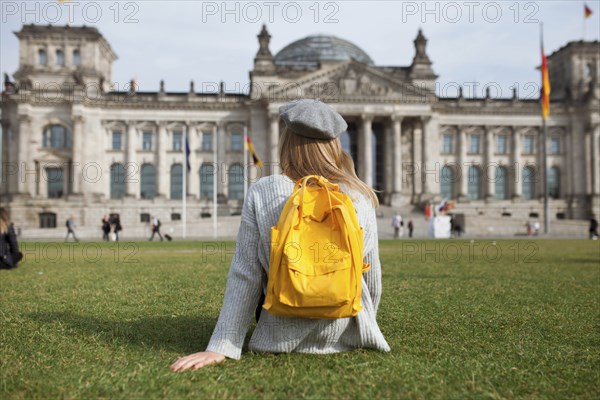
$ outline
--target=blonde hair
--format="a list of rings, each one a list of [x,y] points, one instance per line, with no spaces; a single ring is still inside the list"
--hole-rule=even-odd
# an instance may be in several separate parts
[[[5,234],[8,232],[9,220],[8,213],[6,209],[4,208],[0,208],[0,234]]]
[[[371,201],[373,207],[377,207],[379,203],[375,191],[358,178],[355,172],[353,159],[342,148],[340,139],[326,140],[308,138],[293,133],[286,127],[282,132],[279,149],[282,172],[287,176],[296,181],[307,175],[321,175],[333,183],[343,184],[349,188],[362,194]]]

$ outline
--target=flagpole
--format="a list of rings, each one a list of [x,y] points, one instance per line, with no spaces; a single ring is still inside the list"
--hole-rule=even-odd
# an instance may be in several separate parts
[[[587,18],[585,13],[586,5],[585,0],[583,3],[584,8],[583,19],[583,35],[582,40],[585,41],[586,35],[586,20]]]
[[[182,166],[182,238],[186,240],[187,232],[187,218],[186,220],[187,212],[187,197],[186,193],[187,183],[187,155],[186,151],[187,143],[187,125],[184,125],[183,131],[182,152],[183,157]]]
[[[244,130],[243,147],[244,151],[243,156],[243,171],[244,189],[243,198],[245,202],[248,188],[248,172],[247,174],[248,166],[248,158],[247,139],[248,137],[247,126],[244,126]]]
[[[544,107],[543,103],[544,91],[544,74],[543,70],[544,68],[542,65],[542,92],[541,96],[542,110],[542,158],[543,180],[543,204],[544,232],[547,236],[549,232],[548,217],[549,210],[548,209],[548,197],[547,160],[547,132],[546,115],[544,115]],[[540,39],[542,54],[545,58],[543,43],[543,23],[540,23]]]
[[[217,205],[217,179],[219,179],[219,173],[217,156],[218,152],[217,150],[218,144],[218,130],[214,128],[213,143],[214,143],[213,150],[213,158],[214,162],[213,165],[213,236],[216,240],[218,236]]]

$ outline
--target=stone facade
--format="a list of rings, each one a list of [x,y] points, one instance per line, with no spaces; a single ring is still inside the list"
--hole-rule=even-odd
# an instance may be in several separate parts
[[[186,173],[187,217],[192,235],[203,235],[204,218],[211,215],[216,197],[219,215],[239,214],[244,192],[244,164],[249,181],[278,171],[278,147],[281,128],[277,115],[278,106],[293,98],[319,98],[333,105],[350,124],[341,142],[354,159],[359,176],[378,191],[383,204],[394,206],[421,206],[424,202],[454,199],[465,213],[484,208],[539,210],[543,193],[540,101],[509,98],[464,98],[461,91],[456,98],[440,98],[435,94],[436,76],[426,50],[427,41],[420,30],[415,40],[415,55],[411,66],[377,67],[366,53],[348,41],[329,36],[311,36],[292,43],[274,57],[269,48],[270,36],[265,26],[258,35],[259,47],[250,76],[249,93],[195,92],[193,81],[187,93],[168,93],[162,81],[158,92],[139,92],[132,81],[129,91],[113,91],[111,69],[117,57],[110,45],[95,28],[26,25],[16,34],[20,40],[20,66],[12,82],[7,75],[2,100],[2,204],[10,209],[12,218],[25,234],[41,237],[72,214],[82,227],[97,230],[103,214],[118,213],[134,235],[144,235],[150,214],[167,221],[181,218],[182,175],[185,168],[185,136],[190,147],[190,170]],[[598,42],[571,42],[548,57],[552,90],[547,149],[551,218],[585,219],[600,212],[600,99]],[[265,165],[261,168],[245,161],[243,137],[246,130]],[[211,189],[216,178],[216,195]]]

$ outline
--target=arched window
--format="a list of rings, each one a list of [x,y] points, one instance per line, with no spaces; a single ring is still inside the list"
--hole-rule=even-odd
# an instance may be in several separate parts
[[[123,164],[116,163],[111,165],[110,170],[110,195],[111,199],[120,199],[124,197],[125,191],[125,178],[126,174]]]
[[[146,199],[153,199],[156,195],[156,174],[155,167],[151,164],[144,164],[141,168],[141,183],[140,190],[141,198]]]
[[[57,49],[55,53],[56,55],[56,64],[60,66],[64,66],[65,62],[64,52],[62,50],[58,49]]]
[[[212,163],[203,163],[200,169],[200,198],[212,200],[213,198],[213,186],[214,182],[215,168]]]
[[[532,200],[535,196],[535,171],[533,167],[529,166],[525,166],[522,171],[522,196],[524,200]]]
[[[468,198],[471,200],[477,200],[481,199],[481,172],[479,168],[475,166],[470,166],[468,170]]]
[[[171,168],[170,177],[170,199],[182,199],[183,181],[183,175],[182,177],[183,171],[182,164],[173,164]]]
[[[560,171],[558,167],[553,167],[548,170],[548,174],[547,181],[549,197],[556,199],[560,197]]]
[[[229,199],[243,199],[244,193],[244,170],[241,164],[232,164],[228,172],[228,195]]]
[[[47,54],[45,49],[39,49],[38,52],[38,64],[43,65],[47,65]]]
[[[56,214],[51,212],[41,212],[43,213],[39,213],[39,227],[43,229],[54,228],[56,228]]]
[[[508,178],[507,180],[508,174],[506,167],[496,167],[495,184],[495,197],[500,200],[504,200],[508,199]]]
[[[52,124],[54,125],[49,125],[44,129],[43,134],[42,143],[44,148],[69,148],[72,146],[71,139],[71,135],[69,130],[65,127],[57,124]]]
[[[447,165],[442,168],[441,173],[440,186],[440,190],[442,198],[449,199],[453,199],[455,196],[454,189],[456,180],[457,180],[456,170],[450,166]]]
[[[73,50],[73,64],[77,66],[81,64],[81,59],[80,52],[78,49],[74,49],[76,50]]]

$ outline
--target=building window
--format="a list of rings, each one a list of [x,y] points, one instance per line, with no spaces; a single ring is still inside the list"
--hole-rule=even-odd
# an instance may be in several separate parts
[[[468,170],[468,198],[471,200],[477,200],[481,199],[481,172],[479,168],[475,166],[470,166]]]
[[[240,164],[232,164],[228,172],[228,195],[229,199],[244,200],[244,167]]]
[[[171,216],[171,221],[180,221],[181,219],[181,214],[179,213],[172,213]]]
[[[73,51],[73,64],[77,66],[81,64],[81,60],[80,51],[77,49]]]
[[[39,227],[43,229],[57,228],[56,227],[56,214],[54,213],[48,212],[44,212],[39,214]]]
[[[440,187],[440,191],[442,198],[447,199],[453,199],[455,196],[454,189],[455,183],[457,178],[455,169],[449,166],[444,166],[441,171]]]
[[[507,136],[505,135],[499,135],[497,138],[497,153],[500,154],[506,154],[507,152]]]
[[[534,136],[530,135],[527,135],[523,137],[523,153],[526,154],[534,154]]]
[[[183,175],[182,177],[183,171],[182,164],[174,164],[171,166],[170,177],[170,185],[171,183],[170,198],[173,199],[182,199],[183,181]]]
[[[470,145],[469,152],[472,154],[479,154],[480,152],[480,135],[471,135],[470,140]]]
[[[65,65],[65,61],[64,52],[61,50],[59,49],[55,51],[56,57],[56,64],[60,66],[64,66]]]
[[[500,200],[504,200],[508,199],[508,175],[506,167],[496,167],[495,184],[495,195],[496,199]]]
[[[200,199],[213,199],[213,189],[215,170],[214,165],[210,163],[206,163],[201,166],[200,171]]]
[[[212,132],[203,132],[202,139],[202,144],[201,149],[204,151],[211,151],[213,148],[213,136]]]
[[[118,131],[113,131],[112,134],[112,150],[121,150],[122,148],[122,138],[123,136],[122,132]]]
[[[525,166],[522,171],[522,196],[524,200],[532,200],[535,196],[535,172],[534,168],[530,166]]]
[[[182,139],[183,135],[181,131],[174,131],[172,134],[172,150],[175,151],[181,151],[182,149]]]
[[[445,154],[451,154],[453,151],[453,136],[450,134],[446,134],[444,135],[443,136],[443,147],[442,152]]]
[[[554,199],[558,199],[560,196],[560,172],[558,167],[553,167],[548,170],[547,184],[549,196]]]
[[[46,174],[45,178],[47,183],[47,194],[48,198],[59,198],[63,197],[64,191],[64,173],[63,168],[53,167],[49,167],[44,169]]]
[[[556,137],[552,137],[551,139],[550,137],[550,154],[559,154],[560,152],[560,138]]]
[[[47,54],[45,50],[43,49],[39,49],[38,52],[38,64],[43,65],[47,65]]]
[[[124,165],[117,163],[111,165],[110,170],[110,195],[111,199],[120,199],[124,197],[125,193],[125,177],[126,175]]]
[[[156,195],[156,174],[155,167],[151,164],[144,164],[141,168],[141,179],[140,194],[142,199],[153,199]]]
[[[243,150],[243,136],[241,133],[237,132],[233,132],[231,135],[231,151],[234,151],[239,152]]]
[[[348,131],[344,131],[340,136],[341,143],[343,151],[347,153],[347,154],[351,154],[351,139],[350,135]]]
[[[149,223],[150,221],[150,214],[148,213],[141,213],[140,216],[140,222],[143,223]]]
[[[152,132],[147,131],[143,131],[143,140],[142,147],[144,151],[151,151],[153,147],[153,143],[152,142],[153,136]]]
[[[46,127],[43,132],[43,137],[42,143],[44,148],[69,148],[72,146],[71,139],[71,135],[69,130],[65,127],[61,125],[55,124]]]

